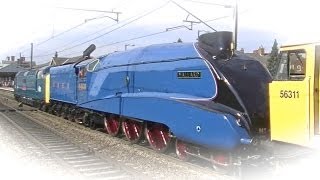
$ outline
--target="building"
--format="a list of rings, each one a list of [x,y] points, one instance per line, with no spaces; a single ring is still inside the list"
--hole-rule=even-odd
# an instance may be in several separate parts
[[[22,67],[17,65],[17,64],[12,63],[2,67],[1,69],[0,67],[0,86],[3,87],[3,86],[8,87],[12,87],[14,84],[14,78],[17,72],[21,71],[26,70],[26,69]]]
[[[267,67],[267,63],[269,58],[270,58],[270,54],[269,56],[270,53],[266,53],[265,50],[265,49],[262,45],[257,49],[252,51],[254,52],[250,53],[245,53],[245,54],[258,60],[266,67]],[[242,47],[240,51],[244,53],[244,49]]]
[[[15,56],[10,56],[12,57],[7,57],[7,59],[6,60],[2,60],[2,62],[0,65],[0,86],[12,87],[14,84],[14,78],[17,72],[25,70],[30,69],[30,65],[31,65],[30,61],[25,61],[25,59],[24,57],[18,58],[20,59],[15,60]],[[36,64],[34,61],[32,64],[33,68]]]
[[[30,62],[31,61],[25,61],[25,57],[22,57],[16,60],[14,56],[10,56],[12,57],[7,57],[7,59],[2,61],[0,65],[0,86],[12,87],[14,84],[14,78],[16,74],[20,71],[31,69]],[[65,64],[72,63],[80,62],[86,59],[82,56],[73,57],[69,58],[65,57],[57,57],[57,53],[56,56],[52,58],[53,59],[49,62],[42,64],[38,65],[37,66],[35,62],[32,62],[32,68],[34,69],[38,69],[42,67],[49,66],[57,66]]]
[[[53,57],[50,63],[48,64],[51,66],[57,66],[65,64],[73,63],[81,61],[85,59],[83,56],[77,56],[75,57],[68,58],[66,57]]]

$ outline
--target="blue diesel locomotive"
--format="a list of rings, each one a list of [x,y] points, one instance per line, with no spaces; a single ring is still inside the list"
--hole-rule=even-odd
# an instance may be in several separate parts
[[[50,67],[50,104],[46,104],[50,112],[71,120],[79,121],[92,128],[103,126],[110,135],[117,136],[121,131],[131,143],[136,143],[145,137],[153,149],[160,152],[165,152],[174,141],[178,157],[185,160],[191,155],[200,156],[211,160],[218,165],[227,165],[231,163],[232,159],[231,153],[251,143],[255,133],[265,131],[268,126],[266,115],[266,86],[271,80],[270,74],[260,62],[245,55],[235,52],[231,48],[232,32],[216,32],[202,35],[197,43],[177,43],[153,45],[128,51],[112,53],[95,59],[90,57],[90,52],[83,53],[85,58],[78,62],[54,67]]]
[[[39,107],[45,104],[45,75],[49,73],[49,67],[45,67],[35,70],[35,69],[28,71],[21,71],[17,73],[15,78],[14,95],[15,99],[24,103],[32,106]]]

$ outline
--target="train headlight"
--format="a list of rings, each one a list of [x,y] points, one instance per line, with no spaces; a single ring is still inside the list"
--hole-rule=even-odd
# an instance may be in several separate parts
[[[239,113],[237,113],[235,119],[236,117],[236,122],[239,127],[241,127],[242,126],[241,121],[241,114]]]

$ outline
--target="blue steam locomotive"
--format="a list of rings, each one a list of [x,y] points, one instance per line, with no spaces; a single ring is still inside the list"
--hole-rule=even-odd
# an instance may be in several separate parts
[[[232,158],[229,154],[251,143],[255,133],[264,131],[268,126],[266,115],[266,87],[271,80],[271,76],[261,63],[256,60],[242,54],[235,52],[231,49],[232,32],[216,32],[201,35],[196,43],[177,43],[153,45],[128,51],[112,53],[98,58],[91,58],[90,53],[94,50],[94,46],[90,46],[79,60],[73,63],[49,67],[42,69],[18,73],[16,77],[15,95],[17,99],[26,102],[30,101],[44,110],[70,120],[80,122],[89,127],[94,128],[101,126],[112,136],[117,136],[122,132],[131,143],[138,143],[142,138],[146,138],[152,148],[159,152],[165,152],[174,141],[178,157],[185,160],[191,155],[198,156],[212,160],[216,165],[229,165]],[[31,87],[23,88],[28,81],[35,81]],[[30,95],[38,93],[38,99]],[[35,76],[28,76],[32,71]]]

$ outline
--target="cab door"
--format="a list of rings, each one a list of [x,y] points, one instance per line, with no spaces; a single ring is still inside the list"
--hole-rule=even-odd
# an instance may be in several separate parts
[[[314,110],[315,108],[314,117],[314,134],[316,135],[320,135],[320,124],[319,119],[320,105],[319,107],[320,101],[319,95],[320,87],[320,72],[319,67],[320,69],[320,45],[316,45],[315,48],[315,71],[314,88]]]
[[[86,66],[80,66],[75,68],[78,68],[77,81],[77,88],[76,92],[77,98],[79,104],[84,103],[87,101],[87,71]]]
[[[282,51],[277,74],[274,78],[273,82],[269,84],[270,119],[271,139],[273,140],[290,143],[301,145],[306,145],[308,144],[313,133],[314,119],[313,115],[314,103],[313,99],[314,95],[313,87],[314,77],[314,54],[311,49],[303,46],[299,47],[290,47],[287,49],[282,49]]]

